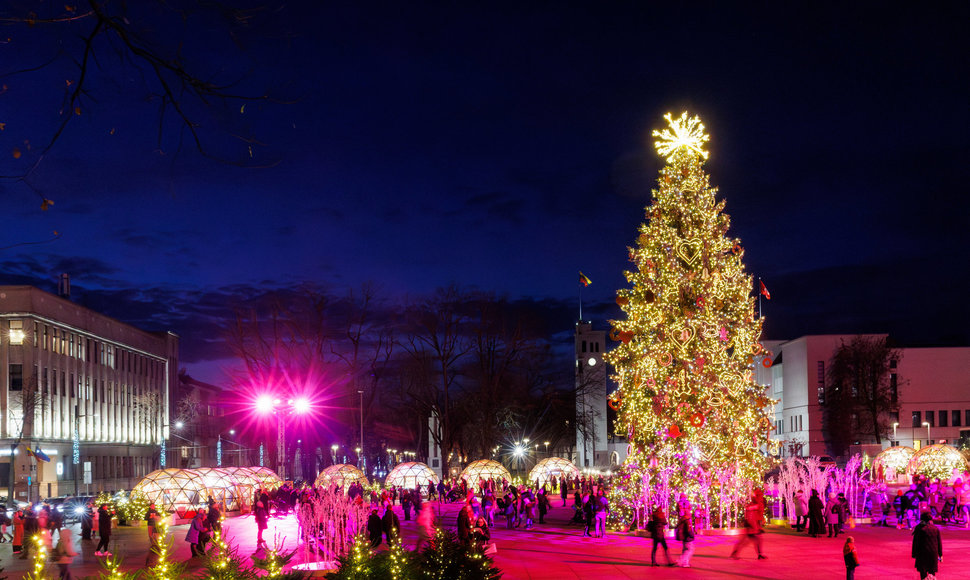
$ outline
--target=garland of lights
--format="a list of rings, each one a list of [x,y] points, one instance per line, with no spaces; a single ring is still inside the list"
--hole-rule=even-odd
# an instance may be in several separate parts
[[[745,493],[722,493],[723,486],[749,487],[759,481],[770,462],[762,452],[773,424],[769,410],[774,403],[754,380],[755,357],[770,357],[759,342],[762,320],[754,318],[753,280],[744,271],[741,241],[727,236],[730,219],[702,167],[709,154],[703,147],[709,139],[700,120],[685,113],[678,118],[666,115],[669,128],[654,132],[656,150],[666,161],[635,245],[628,249],[632,269],[624,273],[632,287],[618,290],[616,299],[626,318],[612,321],[612,335],[621,343],[605,356],[612,365],[618,389],[610,396],[611,407],[617,410],[617,432],[627,434],[628,454],[612,497],[616,522],[625,525],[643,517],[650,506],[670,507],[673,495],[685,492],[694,506],[708,506],[718,512],[712,521],[736,520]]]

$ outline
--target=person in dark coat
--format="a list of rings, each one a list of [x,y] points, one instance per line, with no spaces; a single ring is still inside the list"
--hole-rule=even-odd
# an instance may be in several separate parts
[[[215,502],[210,499],[208,503],[208,509],[206,519],[209,529],[215,532],[221,532],[221,513]]]
[[[38,519],[34,510],[28,507],[23,510],[23,543],[20,558],[24,559],[28,558],[31,550],[36,549],[32,538],[40,531]]]
[[[824,529],[824,504],[820,498],[818,490],[813,489],[808,503],[809,531],[810,537],[817,537]]]
[[[254,510],[254,517],[257,527],[257,550],[260,546],[269,548],[263,537],[263,533],[268,527],[269,512],[265,503],[261,500],[256,502]]]
[[[99,541],[94,555],[105,556],[111,556],[111,552],[108,551],[108,545],[110,538],[113,512],[109,512],[107,504],[102,504],[98,510],[98,529]]]
[[[915,559],[915,567],[919,573],[921,579],[925,579],[929,574],[937,575],[939,563],[942,559],[942,544],[939,529],[932,522],[929,512],[925,512],[921,515],[920,523],[915,526],[912,534],[913,539],[911,556]]]
[[[372,549],[378,547],[381,543],[383,530],[382,521],[376,509],[373,509],[368,519],[367,528]]]
[[[464,546],[469,547],[473,539],[472,534],[472,523],[475,517],[472,509],[469,504],[465,504],[458,514],[456,525],[458,538]]]
[[[668,521],[662,509],[658,506],[653,512],[651,519],[648,525],[648,530],[650,533],[652,541],[651,566],[658,566],[656,559],[656,555],[658,546],[662,546],[665,557],[667,561],[667,566],[673,567],[675,564],[671,559],[669,553],[665,535],[668,525]]]
[[[411,493],[410,491],[405,489],[406,490],[402,490],[401,497],[401,503],[405,517],[405,521],[410,521],[411,517],[411,507],[412,509]]]
[[[390,506],[388,506],[385,511],[382,521],[382,528],[387,542],[390,546],[392,539],[397,539],[399,536],[400,523],[399,519]]]

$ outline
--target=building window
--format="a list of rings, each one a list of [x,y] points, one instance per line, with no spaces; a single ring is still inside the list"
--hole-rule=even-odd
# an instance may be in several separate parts
[[[939,423],[939,427],[948,427],[948,414],[946,410],[940,410],[938,413]]]
[[[22,320],[9,320],[9,341],[11,345],[22,345],[25,337]]]
[[[957,427],[961,426],[961,419],[959,410],[953,410],[951,413],[951,420],[952,426]]]
[[[825,374],[825,361],[817,361],[817,396],[818,404],[823,405],[825,404],[825,384],[824,380]]]
[[[935,427],[935,413],[931,410],[927,410],[925,413],[925,420],[923,420],[931,426],[929,427]]]
[[[587,345],[586,341],[581,341],[581,352],[585,353],[586,351],[587,353]]]
[[[912,427],[917,428],[922,426],[922,415],[920,411],[912,411]],[[968,411],[968,416],[970,416],[970,411]]]
[[[898,402],[898,381],[896,373],[891,373],[890,376],[891,405],[896,405]]]
[[[8,368],[8,373],[9,389],[12,391],[21,391],[23,388],[23,369],[22,364],[10,364]]]

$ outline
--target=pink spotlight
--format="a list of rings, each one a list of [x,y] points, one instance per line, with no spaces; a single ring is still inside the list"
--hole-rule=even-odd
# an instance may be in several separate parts
[[[268,395],[261,395],[256,399],[255,406],[257,412],[265,414],[272,413],[274,410],[274,400],[272,396]]]
[[[311,407],[309,400],[305,398],[298,398],[290,402],[296,414],[304,414],[309,412]]]

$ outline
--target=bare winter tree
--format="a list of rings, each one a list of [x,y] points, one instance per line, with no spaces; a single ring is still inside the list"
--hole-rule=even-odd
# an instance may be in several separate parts
[[[20,390],[16,390],[16,385],[11,383],[11,390],[8,396],[9,407],[7,416],[11,439],[10,448],[10,467],[8,483],[9,496],[8,500],[13,501],[16,482],[15,458],[18,450],[25,440],[33,437],[37,413],[41,410],[41,399],[38,388],[38,379],[34,374],[23,377]]]
[[[827,432],[836,455],[843,455],[855,440],[873,440],[879,444],[889,427],[889,413],[892,409],[895,385],[891,381],[892,368],[901,357],[901,351],[891,347],[886,337],[861,335],[855,337],[847,344],[843,342],[835,352],[829,364],[826,379],[826,394],[823,415]]]
[[[455,286],[437,290],[433,296],[407,309],[407,333],[402,344],[412,360],[408,367],[417,374],[404,383],[408,395],[424,413],[425,417],[436,416],[440,422],[440,432],[431,434],[441,449],[446,462],[459,444],[459,432],[462,427],[458,415],[459,375],[466,355],[471,348],[466,326],[468,319],[468,297]]]
[[[0,170],[0,179],[22,182],[39,195],[44,211],[55,203],[34,183],[33,174],[73,124],[122,92],[131,96],[133,103],[147,103],[157,115],[157,150],[163,154],[178,153],[187,141],[203,156],[224,162],[252,166],[272,164],[260,160],[255,150],[263,145],[252,135],[245,116],[246,104],[271,101],[267,91],[253,91],[248,82],[253,64],[243,56],[244,40],[270,21],[275,13],[269,6],[244,9],[221,3],[174,3],[158,0],[131,2],[92,0],[55,3],[13,0],[0,9],[0,25],[4,25],[4,44],[19,58],[5,60],[0,71],[0,86],[9,103],[30,103],[31,111],[0,120],[0,126],[17,141]],[[32,77],[41,77],[40,85],[63,87],[63,94],[37,94]],[[217,60],[200,56],[220,52],[224,55],[233,54]],[[36,110],[50,105],[50,116],[37,115]],[[35,119],[29,126],[16,120]]]

